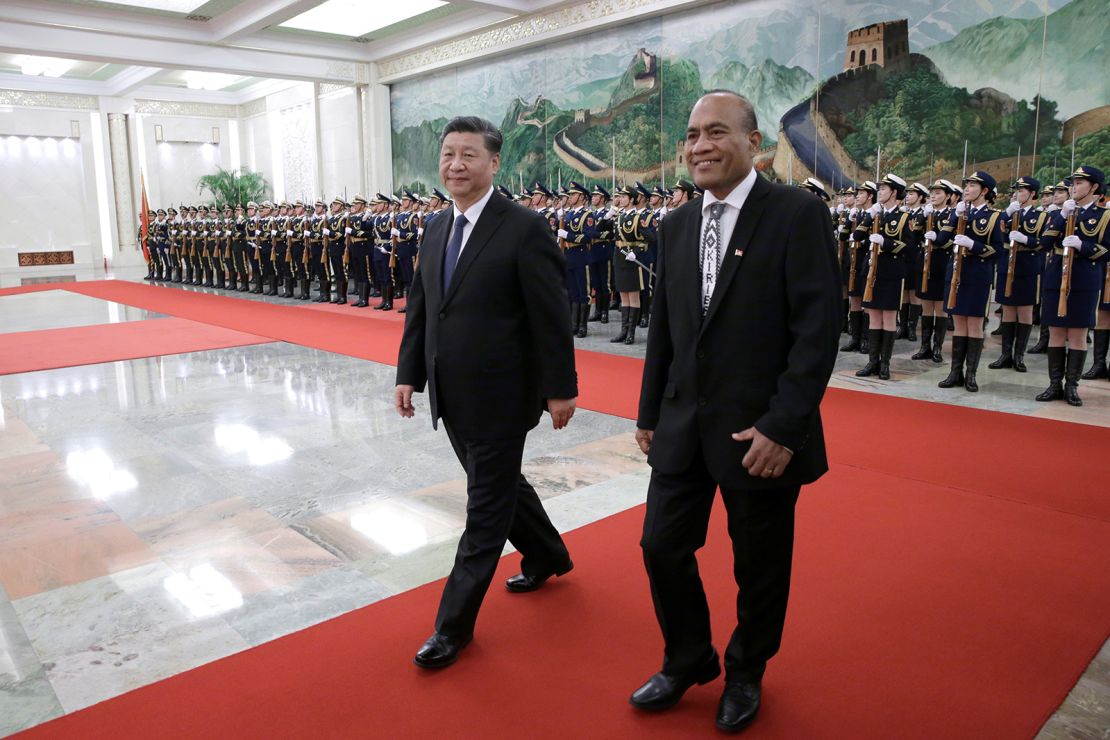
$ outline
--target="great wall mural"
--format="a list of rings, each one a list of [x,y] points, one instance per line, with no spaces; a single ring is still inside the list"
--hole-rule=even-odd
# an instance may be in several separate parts
[[[1033,168],[1041,181],[1056,182],[1075,159],[1106,165],[1110,160],[1110,82],[1105,74],[1105,40],[1110,34],[1110,18],[1102,0],[983,0],[973,3],[909,0],[897,3],[831,1],[818,10],[805,0],[724,2],[644,21],[398,83],[391,93],[395,187],[436,184],[437,136],[447,117],[475,113],[499,123],[505,135],[500,182],[515,190],[538,179],[555,186],[572,178],[589,183],[656,182],[687,174],[681,147],[689,108],[706,89],[733,88],[753,100],[766,142],[756,166],[774,180],[798,181],[814,174],[833,188],[874,176],[877,170],[896,171],[911,180],[958,179],[966,167],[990,170],[1002,183]]]

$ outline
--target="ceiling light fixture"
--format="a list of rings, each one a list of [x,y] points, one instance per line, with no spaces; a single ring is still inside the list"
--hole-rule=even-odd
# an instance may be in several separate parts
[[[187,88],[191,89],[214,90],[220,90],[238,82],[243,79],[242,76],[222,73],[187,71],[183,75]]]
[[[27,55],[19,55],[12,60],[20,67],[22,74],[30,76],[60,77],[72,68],[77,62],[73,60],[59,58]]]
[[[408,0],[404,2],[375,4],[372,14],[368,12],[365,0],[329,0],[279,25],[280,27],[353,37],[357,37],[441,7],[448,3],[443,0]]]

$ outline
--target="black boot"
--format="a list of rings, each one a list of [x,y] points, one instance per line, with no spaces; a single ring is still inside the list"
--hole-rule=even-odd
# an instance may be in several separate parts
[[[598,300],[601,302],[600,317],[600,323],[605,324],[609,324],[610,297],[607,293]]]
[[[946,327],[948,331],[955,331],[954,319],[950,314],[947,319]]]
[[[933,333],[934,321],[934,316],[923,316],[921,319],[921,343],[920,350],[912,355],[910,359],[917,360],[931,359],[933,354],[931,347],[931,341]]]
[[[900,305],[898,317],[898,329],[896,335],[897,340],[908,339],[909,309],[911,304],[905,303]]]
[[[880,360],[878,374],[879,379],[884,380],[890,380],[890,362],[895,340],[895,332],[887,331],[883,331],[881,334]]]
[[[588,334],[588,330],[587,326],[590,308],[589,302],[584,304],[578,304],[578,330],[575,336],[578,338],[585,338]]]
[[[907,339],[912,342],[917,340],[917,330],[918,320],[921,316],[922,312],[922,306],[915,304],[910,304],[909,309],[908,334]]]
[[[947,325],[945,320],[940,318],[935,318],[934,325],[932,351],[932,358],[934,363],[939,364],[943,363],[942,349],[947,329]]]
[[[861,342],[860,341],[859,353],[870,355],[870,317],[868,312],[864,311],[862,315]]]
[[[1049,328],[1046,324],[1042,322],[1040,327],[1040,331],[1038,340],[1034,346],[1028,350],[1028,354],[1044,354],[1048,346],[1049,336]]]
[[[1066,356],[1067,352],[1064,347],[1048,347],[1046,353],[1048,362],[1049,386],[1040,394],[1034,400],[1046,402],[1064,399],[1063,381],[1065,373]]]
[[[848,321],[849,325],[849,341],[839,349],[842,352],[854,352],[859,350],[861,337],[863,311],[854,311],[850,312]]]
[[[842,301],[842,325],[841,334],[850,334],[851,319],[850,302],[848,298],[844,298]]]
[[[1093,340],[1093,363],[1090,369],[1080,377],[1086,380],[1104,379],[1110,377],[1110,369],[1107,362],[1108,347],[1110,349],[1110,330],[1100,329],[1095,329]]]
[[[966,359],[965,382],[965,388],[970,392],[977,392],[979,388],[976,381],[977,370],[982,352],[984,342],[984,338],[969,338],[967,348]]]
[[[1033,325],[1041,325],[1041,304],[1035,304],[1033,312]]]
[[[320,282],[319,295],[313,302],[328,303],[332,302],[330,293],[331,283],[327,280],[321,279]]]
[[[1078,384],[1088,350],[1068,349],[1066,360],[1064,396],[1068,404],[1075,407],[1083,406],[1083,402],[1078,395]]]
[[[577,336],[579,331],[580,314],[579,313],[579,304],[572,301],[569,304],[569,309],[571,324],[571,332],[572,336]]]
[[[369,282],[359,282],[358,287],[358,293],[359,299],[355,306],[359,308],[368,307],[369,295]]]
[[[288,275],[285,279],[285,291],[283,297],[290,299],[295,298],[294,283],[294,278]]]
[[[373,308],[376,310],[388,311],[393,309],[393,286],[388,286],[384,288],[381,302]]]
[[[991,332],[990,336],[1003,336],[1003,323],[1000,321],[999,325]],[[984,329],[986,328],[987,322],[987,318],[984,321]]]
[[[336,282],[335,291],[336,295],[332,302],[338,305],[345,305],[347,302],[347,281],[346,277],[337,277]]]
[[[1013,356],[1013,345],[1015,338],[1016,322],[1002,322],[1000,325],[1002,342],[1001,347],[1001,356],[995,361],[987,365],[991,369],[1006,369],[1014,367]]]
[[[635,339],[636,329],[642,320],[641,315],[642,309],[639,307],[634,307],[630,309],[628,334],[624,340],[624,344],[631,345],[635,343]]]
[[[652,296],[650,291],[644,291],[641,300],[641,307],[635,310],[639,317],[638,324],[639,328],[647,328],[649,320],[652,301]],[[625,342],[630,344],[633,342]]]
[[[1016,325],[1013,352],[1013,366],[1015,371],[1023,373],[1028,371],[1024,361],[1024,357],[1028,341],[1032,328],[1032,324],[1022,324],[1020,323]]]
[[[968,346],[968,337],[964,336],[954,336],[952,343],[951,369],[949,374],[945,379],[938,383],[938,387],[943,388],[950,388],[964,385],[965,380],[964,375],[964,363],[967,356]]]
[[[627,337],[629,329],[630,308],[626,306],[620,306],[621,326],[621,330],[619,334],[609,341],[611,343],[623,343]]]
[[[587,318],[587,322],[600,322],[601,318],[601,297],[595,294],[592,311]]]
[[[869,360],[864,367],[856,372],[856,377],[868,377],[878,373],[880,365],[880,359],[883,337],[884,332],[880,329],[868,329]]]

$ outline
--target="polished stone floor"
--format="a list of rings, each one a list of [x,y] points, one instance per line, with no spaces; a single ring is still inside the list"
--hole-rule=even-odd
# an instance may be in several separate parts
[[[274,344],[0,376],[0,736],[330,618],[439,577],[448,571],[464,516],[465,481],[442,432],[434,433],[418,400],[418,418],[401,421],[391,408],[392,368],[289,344]],[[581,410],[566,431],[539,428],[528,439],[526,469],[560,530],[572,529],[643,502],[648,472],[631,438],[632,422]],[[1044,358],[1031,356],[1027,375],[984,368],[998,347],[994,339],[984,353],[980,394],[936,389],[948,367],[911,361],[912,345],[898,342],[892,382],[854,378],[864,356],[840,354],[833,386],[1090,424],[1110,425],[1110,383],[1082,383],[1083,409],[1032,401],[1045,382]],[[153,318],[159,315],[60,291],[0,297],[0,333]],[[1046,738],[1097,737],[1110,723],[1110,647],[1108,643],[1040,734]],[[645,332],[634,346],[609,344],[619,326],[590,324],[591,337],[575,342],[581,349],[643,356]],[[104,279],[99,270],[73,272],[75,279]],[[123,269],[112,277],[141,281],[140,271]],[[239,298],[287,303],[281,299],[235,293]]]

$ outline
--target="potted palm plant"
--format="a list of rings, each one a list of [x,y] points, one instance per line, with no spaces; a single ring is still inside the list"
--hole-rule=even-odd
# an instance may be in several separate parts
[[[269,184],[262,173],[246,169],[232,171],[218,168],[215,173],[202,176],[197,180],[197,192],[203,194],[209,191],[216,206],[220,208],[227,204],[244,206],[250,201],[262,201],[269,188]]]

